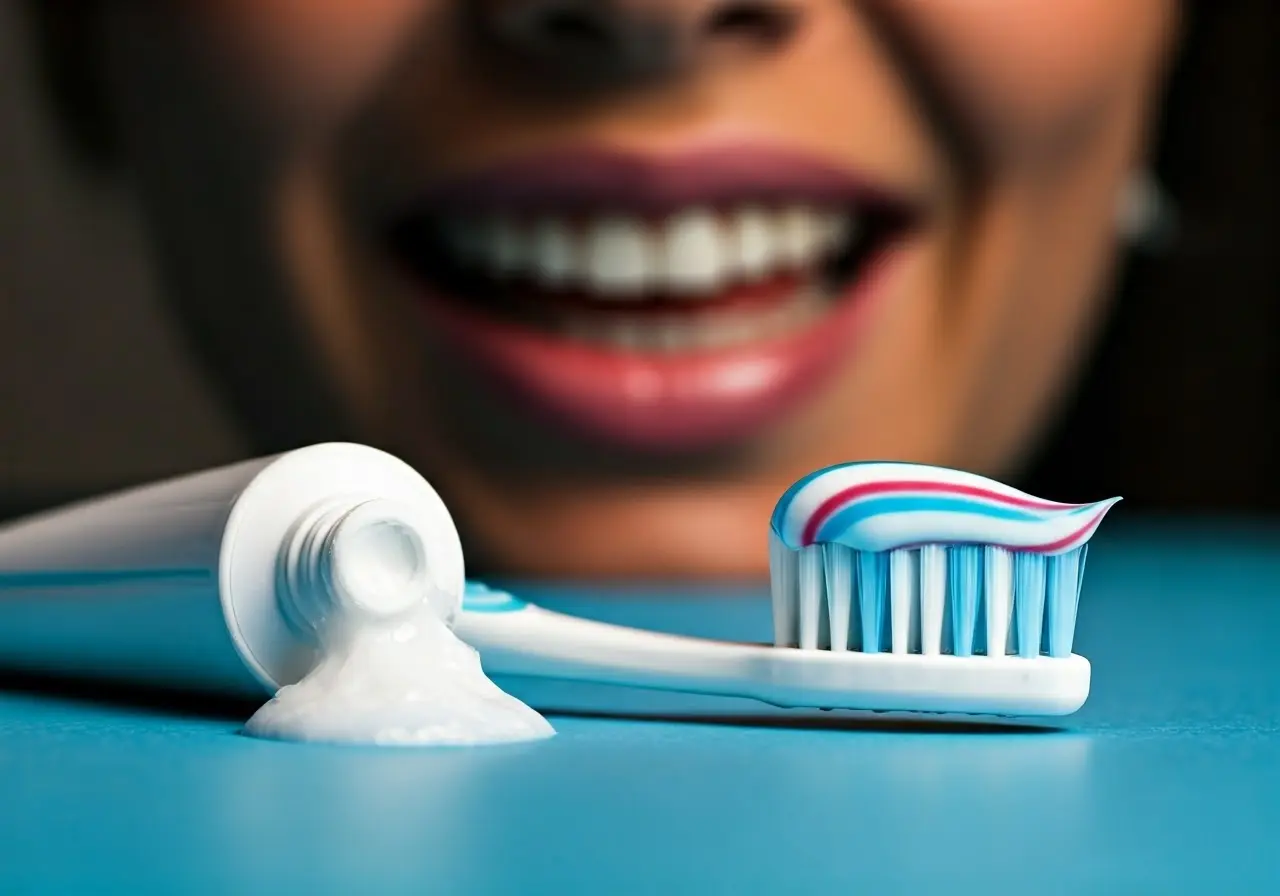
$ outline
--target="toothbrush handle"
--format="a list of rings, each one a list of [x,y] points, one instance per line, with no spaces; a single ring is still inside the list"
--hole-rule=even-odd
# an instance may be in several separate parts
[[[671,635],[597,622],[544,609],[502,593],[476,587],[469,591],[452,625],[457,635],[478,651],[486,673],[498,677],[567,681],[751,699],[781,707],[948,712],[1006,715],[1065,715],[1079,709],[1089,693],[1090,665],[1083,657],[970,657],[793,649]]]
[[[459,637],[478,651],[487,674],[570,680],[665,690],[749,697],[757,696],[752,686],[759,658],[757,646],[691,638],[629,628],[574,617],[526,604],[521,609],[502,612],[459,612],[453,628]]]

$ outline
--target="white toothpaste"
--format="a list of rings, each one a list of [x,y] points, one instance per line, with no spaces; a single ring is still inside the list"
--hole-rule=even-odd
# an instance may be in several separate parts
[[[416,471],[394,457],[364,446],[330,443],[189,476],[92,501],[0,528],[0,667],[257,696],[275,694],[250,720],[245,729],[251,735],[285,740],[375,744],[464,745],[535,740],[555,733],[544,718],[494,685],[483,673],[477,653],[449,630],[464,588],[463,550],[444,502]]]

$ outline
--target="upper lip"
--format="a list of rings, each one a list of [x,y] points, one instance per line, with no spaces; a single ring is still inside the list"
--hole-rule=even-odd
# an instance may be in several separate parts
[[[472,215],[549,213],[566,215],[620,212],[658,218],[689,207],[757,204],[769,206],[804,204],[820,206],[851,206],[863,212],[878,212],[902,219],[915,218],[921,211],[920,200],[805,154],[780,149],[745,146],[727,146],[676,155],[649,155],[590,148],[556,151],[519,159],[437,184],[415,198],[414,211]]]

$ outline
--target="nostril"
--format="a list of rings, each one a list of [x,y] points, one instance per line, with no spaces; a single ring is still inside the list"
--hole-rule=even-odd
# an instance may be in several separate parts
[[[519,5],[502,25],[509,45],[528,54],[562,62],[571,61],[566,57],[597,56],[607,54],[610,48],[618,39],[607,19],[595,9],[593,3],[580,0],[560,0],[560,2],[538,2]]]
[[[531,87],[545,83],[569,84],[576,89],[591,89],[653,81],[726,59],[719,51],[726,50],[737,59],[744,50],[751,54],[778,50],[792,35],[801,20],[799,0],[482,0],[466,0],[460,7],[474,35],[483,41],[480,45],[493,53],[491,60],[518,79],[529,78]]]
[[[549,48],[604,49],[611,41],[610,31],[598,17],[580,7],[560,6],[544,10],[532,24],[541,43]]]
[[[766,45],[774,45],[787,39],[795,29],[799,19],[797,11],[789,5],[784,5],[772,0],[739,0],[718,5],[707,18],[702,29],[708,39],[743,39]]]

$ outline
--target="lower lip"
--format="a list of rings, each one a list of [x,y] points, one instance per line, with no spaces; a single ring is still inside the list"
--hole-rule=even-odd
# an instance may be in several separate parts
[[[787,338],[698,354],[638,354],[603,346],[585,345],[473,312],[448,297],[428,292],[421,303],[432,324],[455,352],[512,394],[512,398],[579,432],[620,446],[651,451],[702,450],[744,440],[778,420],[816,390],[847,360],[867,316],[902,251],[890,246],[868,261],[856,282],[814,323]]]

